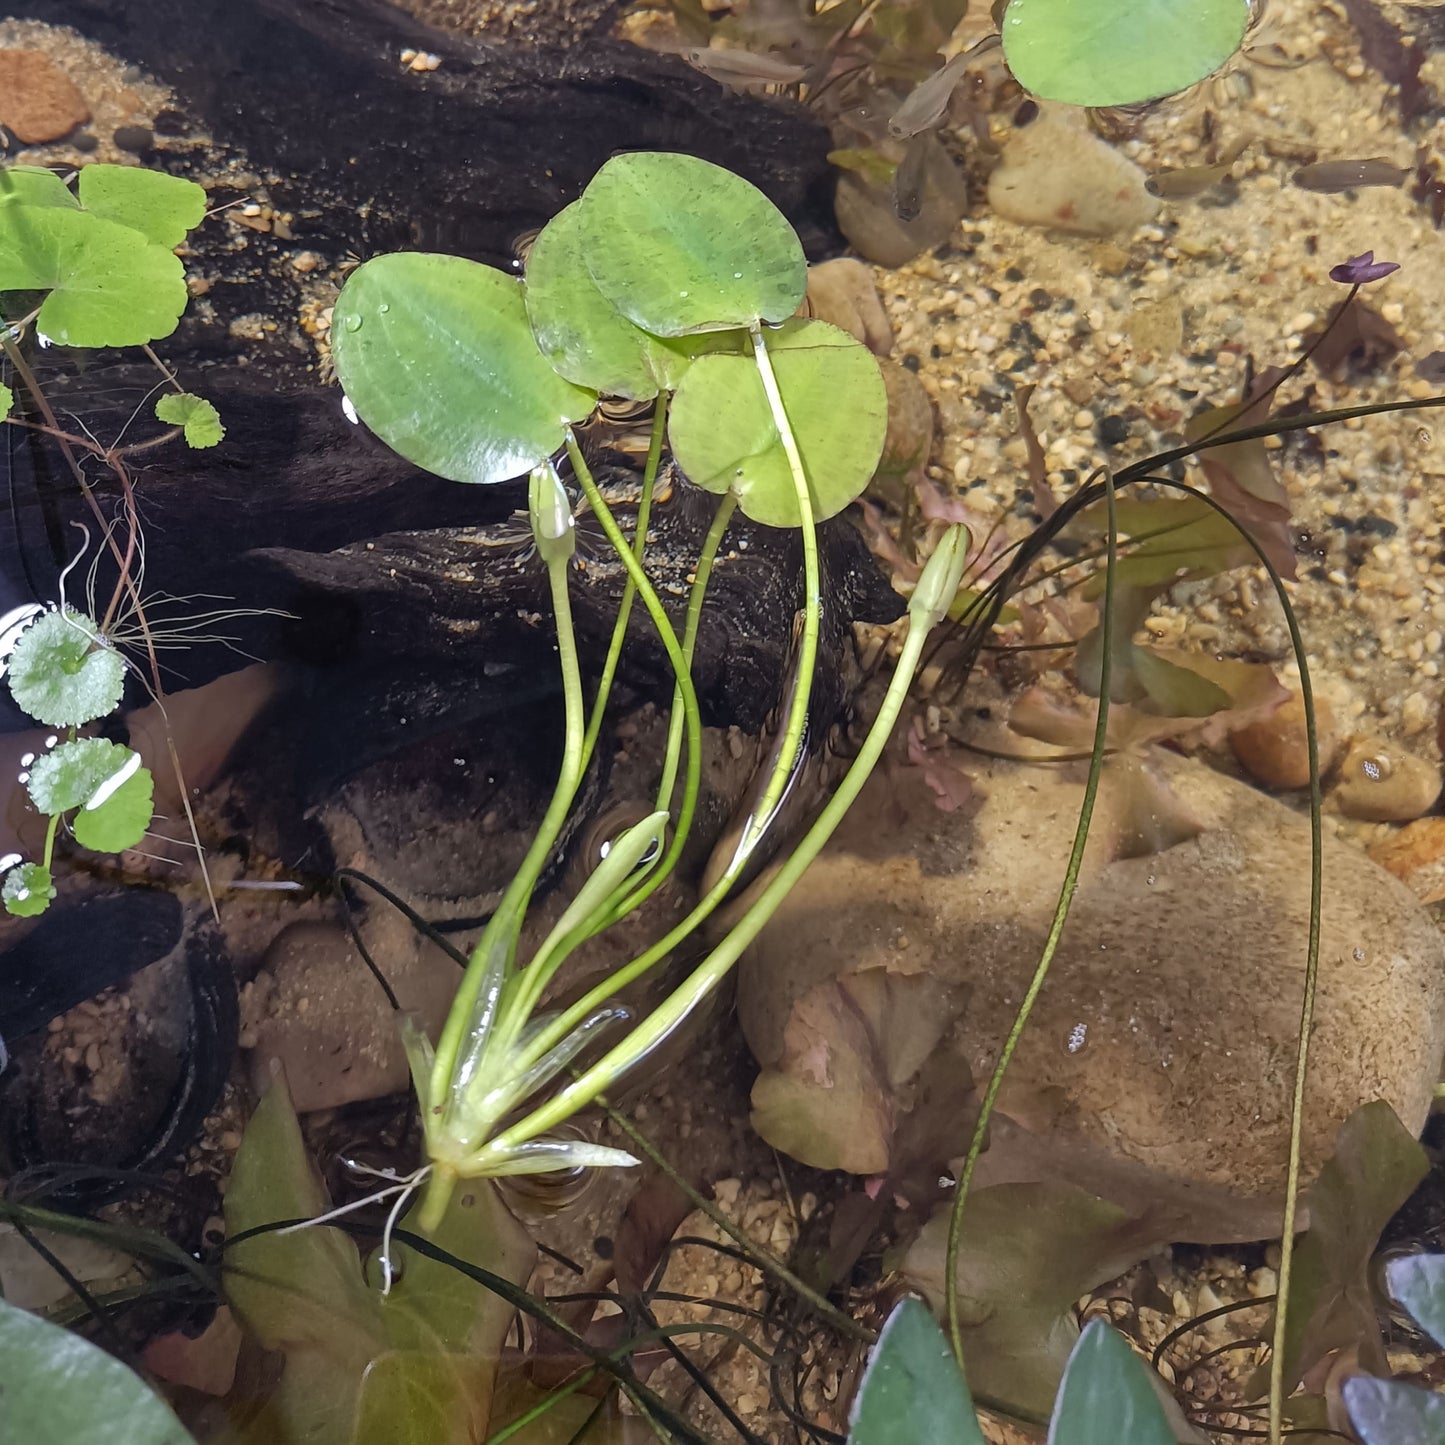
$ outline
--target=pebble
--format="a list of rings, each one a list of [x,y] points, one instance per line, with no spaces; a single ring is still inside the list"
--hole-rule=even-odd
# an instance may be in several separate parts
[[[1445,817],[1429,817],[1416,820],[1368,846],[1367,852],[1375,862],[1406,884],[1422,903],[1433,903],[1445,900]]]
[[[1353,743],[1342,764],[1340,780],[1332,792],[1342,814],[1352,819],[1385,822],[1406,822],[1419,818],[1435,803],[1443,787],[1440,768],[1396,745],[1376,737],[1361,737]]]
[[[61,139],[90,118],[90,111],[82,94],[64,71],[40,51],[20,49],[0,49],[0,122],[25,144],[41,144]]]
[[[117,147],[133,154],[141,154],[151,149],[154,142],[153,132],[149,127],[140,125],[125,125],[117,128],[113,134],[113,140]]]
[[[1146,190],[1146,172],[1081,124],[1074,108],[1048,105],[1033,123],[1014,134],[1004,146],[1001,162],[988,181],[988,197],[991,207],[1004,217],[1023,224],[1052,227],[1102,237],[1131,231],[1158,215],[1160,201]]]
[[[1273,789],[1296,789],[1308,786],[1310,779],[1303,701],[1299,692],[1292,692],[1286,702],[1273,713],[1231,733],[1228,741],[1236,759],[1254,781]],[[1315,707],[1320,772],[1327,772],[1337,754],[1339,741],[1332,709],[1326,699],[1316,696]]]

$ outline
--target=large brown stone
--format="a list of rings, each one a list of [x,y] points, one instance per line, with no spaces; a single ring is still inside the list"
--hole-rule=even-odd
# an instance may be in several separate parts
[[[1120,775],[1111,763],[1075,902],[1052,968],[999,1097],[999,1118],[978,1182],[1060,1175],[1114,1202],[1163,1214],[1172,1237],[1212,1242],[1266,1237],[1278,1230],[1308,932],[1310,847],[1307,821],[1251,787],[1161,751],[1148,764],[1200,826],[1198,834],[1150,856],[1113,857],[1108,846]],[[1070,848],[1082,792],[1083,767],[997,763],[978,769],[983,802],[973,814],[942,815],[913,769],[872,783],[843,827],[744,959],[739,984],[739,1014],[767,1081],[785,1058],[784,1029],[803,996],[835,979],[881,969],[968,992],[945,1047],[957,1050],[958,1109],[968,1107],[969,1078],[990,1073],[1043,946]],[[1411,1131],[1423,1126],[1445,1046],[1445,948],[1435,924],[1403,885],[1355,849],[1326,838],[1318,997],[1302,1136],[1306,1182],[1329,1155],[1340,1122],[1367,1100],[1385,1098]],[[813,1080],[830,1077],[822,1044],[810,1059]]]
[[[61,139],[90,118],[90,111],[82,94],[66,73],[42,52],[23,49],[0,49],[0,122],[24,144],[41,144]]]

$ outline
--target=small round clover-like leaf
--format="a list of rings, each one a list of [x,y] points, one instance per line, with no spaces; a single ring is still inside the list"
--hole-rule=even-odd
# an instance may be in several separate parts
[[[81,168],[77,186],[80,203],[93,214],[137,230],[153,242],[169,250],[179,246],[190,230],[199,224],[206,212],[207,192],[193,181],[140,167],[92,163]]]
[[[887,428],[887,392],[875,359],[867,349],[838,328],[818,321],[797,321],[767,334],[769,353],[785,409],[801,453],[816,521],[839,513],[863,491],[877,466]],[[761,524],[783,527],[800,525],[796,488],[753,356],[713,355],[698,359],[678,387],[669,416],[669,436],[677,462],[692,481],[713,493],[735,492],[744,515]]]
[[[0,892],[6,911],[14,916],[25,917],[37,916],[45,911],[56,893],[49,870],[39,863],[23,863],[7,871]]]
[[[89,347],[141,345],[171,335],[189,299],[181,263],[170,250],[151,241],[139,231],[82,210],[68,209],[58,204],[0,204],[0,290],[48,290],[36,322],[41,333],[62,345]]]
[[[120,656],[100,639],[98,628],[91,619],[72,609],[42,613],[22,631],[9,657],[7,669],[11,693],[21,710],[50,727],[80,726],[110,712],[120,701],[124,687],[124,664]]]
[[[58,206],[70,209],[79,209],[80,203],[60,176],[47,168],[32,166],[0,167],[0,207],[10,204],[24,204],[42,206]]]
[[[84,847],[101,852],[119,852],[137,845],[144,837],[153,815],[153,778],[149,770],[139,764],[138,754],[131,753],[136,763],[128,761],[122,766],[132,769],[113,790],[90,802],[73,816],[72,827],[76,840]]]
[[[1249,0],[1009,0],[1000,26],[1005,57],[1014,76],[1025,89],[1042,98],[1091,107],[1130,105],[1182,91],[1219,69],[1239,47],[1250,17]]]
[[[40,755],[30,767],[27,787],[32,801],[40,812],[52,816],[91,806],[97,810],[140,770],[140,756],[127,747],[101,738],[83,738],[62,742],[50,752]]]
[[[563,445],[567,425],[586,416],[595,405],[596,395],[561,378],[540,351],[527,317],[521,281],[485,265],[458,257],[423,253],[393,253],[366,262],[349,276],[335,305],[330,333],[333,361],[346,394],[361,420],[403,457],[436,474],[461,483],[495,483],[523,475]]]
[[[225,430],[215,406],[209,401],[190,393],[168,393],[157,399],[154,415],[163,423],[182,426],[185,443],[193,449],[203,449],[215,446],[224,438]]]
[[[14,406],[14,395],[12,390],[4,384],[0,384],[0,418],[6,417]]]
[[[794,229],[766,196],[744,179],[708,162],[681,154],[638,152],[614,157],[601,168],[584,192],[580,205],[586,263],[600,291],[630,322],[660,337],[749,326],[756,321],[781,322],[795,313],[806,291],[806,260]]]

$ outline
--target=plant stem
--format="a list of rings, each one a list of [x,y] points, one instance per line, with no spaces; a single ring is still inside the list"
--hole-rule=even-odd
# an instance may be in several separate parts
[[[590,759],[599,735],[630,619],[637,590],[633,576],[628,573],[584,740],[584,763]],[[665,433],[667,410],[667,392],[658,395],[637,514],[632,552],[640,565],[644,552],[656,480]]]
[[[910,611],[910,625],[897,666],[886,695],[859,753],[821,814],[740,921],[670,997],[621,1042],[571,1084],[494,1139],[491,1146],[501,1152],[551,1130],[590,1102],[664,1039],[711,992],[761,930],[830,837],[876,765],[896,723],[933,622],[927,615]]]
[[[1075,835],[1061,890],[1042,953],[985,1091],[975,1128],[951,1208],[944,1266],[946,1314],[952,1347],[961,1369],[965,1367],[959,1312],[957,1262],[964,1210],[971,1180],[984,1143],[987,1127],[1007,1070],[1047,976],[1065,927],[1082,864],[1106,750],[1112,663],[1112,645],[1117,538],[1114,483],[1106,471],[1104,481],[1107,510],[1107,556],[1101,618],[1102,640],[1098,708],[1089,771]]]
[[[530,896],[568,818],[583,772],[584,703],[567,582],[570,562],[561,557],[548,565],[564,694],[565,718],[564,752],[559,779],[551,801],[529,849],[472,953],[466,974],[454,1000],[436,1052],[429,1097],[439,1103],[444,1100],[448,1115],[455,1098],[453,1082],[465,1036],[475,1027],[474,1015],[487,964],[499,947],[512,954]]]

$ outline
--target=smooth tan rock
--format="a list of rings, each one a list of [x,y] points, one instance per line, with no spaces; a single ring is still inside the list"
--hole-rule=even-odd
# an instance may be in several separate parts
[[[90,118],[89,109],[82,94],[64,71],[42,52],[22,49],[0,49],[0,122],[25,144],[40,144],[61,139]]]
[[[1276,1232],[1289,1133],[1290,1088],[1306,961],[1310,850],[1308,822],[1249,786],[1162,751],[1148,763],[1202,830],[1156,855],[1111,859],[1107,845],[1120,788],[1109,769],[1076,898],[1057,956],[1006,1080],[979,1183],[1061,1176],[1091,1192],[1163,1218],[1164,1237],[1214,1242],[1268,1237]],[[741,964],[738,1010],[750,1044],[766,1070],[778,1059],[795,999],[843,974],[876,968],[919,973],[972,990],[955,1030],[961,1080],[990,1073],[1042,947],[1066,864],[1082,792],[1083,769],[999,763],[976,768],[984,802],[969,816],[938,813],[923,781],[902,770],[870,784],[839,835],[801,881]],[[1412,1131],[1423,1126],[1445,1048],[1445,947],[1434,923],[1400,882],[1343,842],[1326,840],[1318,1002],[1303,1130],[1304,1177],[1309,1181],[1330,1153],[1338,1125],[1361,1103],[1383,1097]]]
[[[1433,806],[1443,788],[1440,769],[1397,744],[1373,737],[1360,737],[1353,742],[1342,762],[1339,779],[1332,794],[1342,814],[1356,820],[1384,822],[1407,822],[1419,818]]]
[[[1005,218],[1024,224],[1058,228],[1086,235],[1105,236],[1127,232],[1154,219],[1161,203],[1145,189],[1146,172],[1088,129],[1081,112],[1070,106],[1045,105],[1034,122],[1013,133],[1004,148],[1001,163],[988,180],[988,200],[993,209]]]
[[[878,292],[871,267],[853,258],[841,257],[815,264],[808,269],[806,294],[801,313],[834,325],[847,332],[880,357],[887,357],[892,351],[894,340],[892,328]]]
[[[277,1063],[283,1068],[298,1114],[404,1091],[410,1084],[397,1016],[341,925],[300,921],[281,930],[268,949],[260,975],[242,992],[242,1043],[251,1050],[251,1068],[259,1088],[268,1084]],[[426,1032],[436,1038],[462,972],[442,951],[417,936],[401,916],[378,911],[368,921],[368,947],[395,992],[402,1011],[412,1013]]]
[[[1299,692],[1291,692],[1289,699],[1274,712],[1230,734],[1229,741],[1235,757],[1254,780],[1270,788],[1284,790],[1303,788],[1309,786],[1310,774],[1303,702]],[[1333,710],[1324,698],[1318,696],[1315,700],[1316,731],[1321,775],[1330,770],[1338,750],[1339,741],[1334,722]]]
[[[878,363],[887,389],[888,421],[883,448],[875,474],[869,485],[869,495],[881,497],[901,511],[905,506],[907,493],[914,482],[921,477],[931,452],[934,433],[934,413],[932,401],[918,377],[908,369],[885,358]]]

